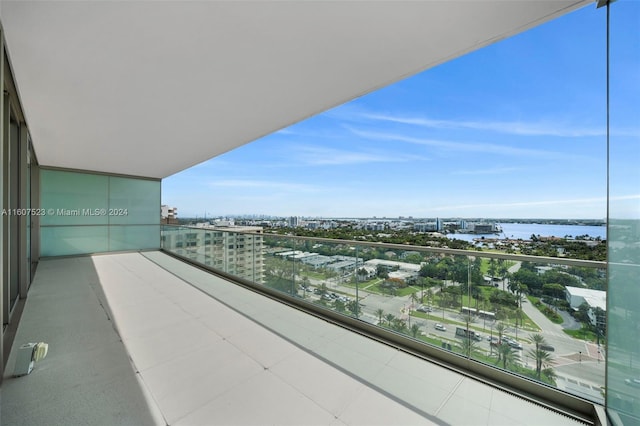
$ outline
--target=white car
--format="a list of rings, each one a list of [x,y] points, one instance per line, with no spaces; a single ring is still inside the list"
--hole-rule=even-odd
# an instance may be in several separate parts
[[[435,329],[441,331],[446,331],[446,327],[442,324],[438,323],[437,322],[434,326]]]
[[[524,349],[523,348],[523,346],[518,342],[514,340],[511,340],[507,342],[510,347],[520,350]]]

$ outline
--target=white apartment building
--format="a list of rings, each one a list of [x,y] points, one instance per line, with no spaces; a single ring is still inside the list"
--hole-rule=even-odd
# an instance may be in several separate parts
[[[264,282],[263,228],[254,226],[221,226],[209,225],[196,228],[164,231],[162,237],[164,244],[175,248],[176,253],[240,278],[254,281],[260,283]]]
[[[161,218],[164,219],[177,219],[177,207],[171,207],[167,205],[161,205]]]
[[[606,312],[606,301],[607,295],[605,291],[590,289],[576,287],[566,286],[566,298],[572,308],[577,310],[583,303],[587,303],[589,307],[587,314],[592,325],[597,325],[598,321],[596,313],[596,308],[599,308],[602,312]]]

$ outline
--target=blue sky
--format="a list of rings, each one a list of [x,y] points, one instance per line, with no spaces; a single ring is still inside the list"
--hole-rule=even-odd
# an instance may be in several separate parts
[[[606,218],[605,62],[605,12],[592,5],[524,33],[459,58],[328,111],[163,180],[162,203],[178,207],[179,217],[211,217],[249,214],[283,216],[336,217],[501,217],[524,218]],[[640,146],[640,35],[635,26],[640,22],[640,1],[622,0],[612,6],[612,145],[628,147]],[[615,189],[611,193],[622,207],[637,215],[640,190],[637,170],[639,150],[633,148],[612,150],[611,160],[615,167]]]

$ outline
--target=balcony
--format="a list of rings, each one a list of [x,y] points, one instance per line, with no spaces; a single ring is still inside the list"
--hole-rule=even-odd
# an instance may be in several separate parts
[[[3,420],[8,424],[269,424],[580,424],[589,423],[518,396],[510,391],[475,379],[472,371],[459,372],[424,357],[352,331],[347,323],[338,324],[303,312],[300,306],[290,306],[160,252],[148,252],[43,260],[38,270],[8,364],[3,393]],[[26,341],[47,341],[51,351],[29,376],[11,378],[16,346]]]

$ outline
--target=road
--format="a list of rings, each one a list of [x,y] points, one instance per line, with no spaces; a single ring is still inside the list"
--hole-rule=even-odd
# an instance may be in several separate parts
[[[522,305],[522,309],[529,318],[538,325],[546,341],[555,348],[554,355],[554,368],[559,377],[558,384],[559,389],[563,383],[566,389],[574,393],[579,391],[586,395],[590,395],[589,399],[601,400],[600,387],[605,385],[605,372],[604,351],[595,344],[574,338],[564,333],[562,324],[556,324],[551,321],[526,299]],[[519,262],[509,269],[509,273],[516,273],[520,267]]]
[[[554,368],[558,377],[557,383],[559,388],[595,401],[602,402],[600,388],[605,382],[605,370],[604,353],[594,344],[573,338],[565,333],[562,326],[551,321],[525,299],[521,307],[529,318],[541,329],[540,333],[555,350],[552,354]],[[455,337],[456,325],[450,322],[464,323],[467,319],[457,311],[435,308],[431,319],[426,319],[407,316],[408,308],[415,309],[409,296],[397,296],[383,295],[366,291],[365,287],[358,290],[358,298],[362,308],[362,320],[374,324],[378,323],[377,309],[382,309],[385,313],[420,325],[422,334],[454,343],[460,340]],[[355,299],[357,289],[340,283],[339,279],[324,280],[310,279],[311,285],[319,287],[325,282],[329,291]],[[490,353],[491,349],[486,338],[491,334],[496,335],[494,322],[478,319],[471,325],[475,329],[483,329],[484,338],[477,344],[480,349]],[[517,330],[518,341],[523,345],[523,350],[517,351],[523,364],[532,366],[534,361],[528,354],[534,347],[529,340],[530,332]],[[434,329],[436,322],[440,322],[446,326],[446,332]],[[516,338],[516,329],[507,329],[505,335]],[[515,273],[520,267],[520,262],[510,267],[510,272]],[[307,297],[318,299],[319,296],[307,291]]]

